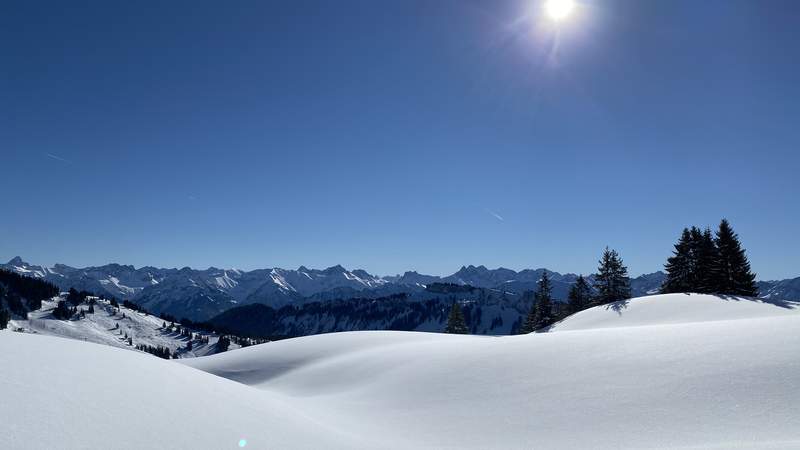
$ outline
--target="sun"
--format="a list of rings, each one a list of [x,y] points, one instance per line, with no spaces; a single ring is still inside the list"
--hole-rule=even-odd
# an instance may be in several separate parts
[[[546,0],[544,8],[548,16],[555,21],[561,21],[569,17],[575,8],[575,4],[574,0]]]

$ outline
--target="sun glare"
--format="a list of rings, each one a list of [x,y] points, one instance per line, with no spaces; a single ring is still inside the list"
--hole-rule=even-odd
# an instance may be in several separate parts
[[[547,14],[553,21],[561,21],[567,18],[572,12],[574,10],[575,4],[574,0],[546,0],[544,7]]]

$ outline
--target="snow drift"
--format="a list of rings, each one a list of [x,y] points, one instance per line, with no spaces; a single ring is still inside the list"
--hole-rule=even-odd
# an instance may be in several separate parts
[[[241,436],[253,448],[800,448],[800,352],[800,311],[795,304],[774,305],[753,300],[674,294],[633,299],[625,303],[586,310],[555,325],[550,333],[504,337],[466,336],[401,332],[351,332],[297,338],[179,362],[89,344],[46,337],[0,333],[0,350],[14,364],[0,373],[0,392],[9,407],[0,408],[0,448],[234,448]]]

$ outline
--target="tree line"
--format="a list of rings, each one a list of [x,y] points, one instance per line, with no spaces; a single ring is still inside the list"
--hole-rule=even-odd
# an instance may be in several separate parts
[[[685,228],[665,266],[667,277],[660,289],[661,293],[689,292],[721,295],[758,296],[755,280],[756,275],[751,271],[749,262],[737,234],[726,219],[722,219],[716,232],[712,234],[710,229],[701,230],[697,227]],[[538,282],[532,305],[521,326],[519,333],[528,333],[545,329],[557,321],[588,308],[631,298],[630,280],[628,270],[618,252],[607,247],[603,253],[592,286],[581,274],[570,288],[565,306],[558,308],[553,298],[551,281],[546,271]],[[445,329],[446,333],[467,334],[468,330],[459,303],[453,302]]]
[[[42,301],[58,295],[58,288],[54,285],[45,281],[20,275],[10,271],[0,269],[0,329],[5,329],[12,315],[26,317],[27,312],[41,308]]]
[[[757,296],[758,292],[755,281],[756,276],[751,270],[750,264],[738,237],[727,220],[723,219],[719,225],[718,230],[713,235],[709,227],[701,231],[698,227],[684,228],[680,237],[674,248],[673,255],[669,257],[665,267],[667,278],[661,289],[661,293],[689,292],[725,295]]]

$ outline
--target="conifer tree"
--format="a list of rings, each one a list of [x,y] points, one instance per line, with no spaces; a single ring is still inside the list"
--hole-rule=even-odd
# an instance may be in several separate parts
[[[552,287],[547,272],[545,271],[538,283],[538,288],[535,296],[534,319],[534,331],[550,325],[554,322],[552,311],[553,306],[552,301]]]
[[[53,316],[57,319],[64,320],[70,318],[72,314],[72,312],[65,301],[58,301],[56,308],[52,311]]]
[[[72,305],[76,306],[81,303],[81,300],[80,295],[76,289],[72,287],[68,290],[67,301]]]
[[[691,292],[691,276],[691,236],[689,228],[684,228],[679,241],[674,245],[673,256],[669,257],[665,266],[665,270],[667,276],[661,288],[661,293]]]
[[[10,319],[10,314],[8,310],[3,308],[0,308],[0,330],[5,329]]]
[[[597,295],[595,301],[599,304],[607,304],[613,302],[630,298],[630,280],[628,276],[627,268],[623,263],[623,261],[616,251],[606,247],[602,257],[599,263],[598,272],[595,277],[594,287],[597,291]]]
[[[732,228],[727,220],[723,219],[720,224],[717,232],[715,241],[718,252],[717,265],[715,269],[718,273],[718,285],[715,291],[722,294],[749,296],[757,296],[758,292],[755,282],[755,274],[751,272],[751,267],[737,235]]]
[[[584,277],[581,274],[576,281],[571,287],[568,294],[567,315],[576,313],[586,308],[591,300],[591,291],[589,286]]]
[[[536,302],[537,301],[533,300],[531,307],[520,327],[518,332],[521,334],[527,334],[535,331],[536,325]]]
[[[227,351],[229,347],[230,343],[230,341],[228,337],[224,335],[221,335],[218,340],[216,344],[216,351],[217,353],[221,353]]]
[[[448,318],[445,330],[445,333],[456,334],[468,334],[468,329],[465,322],[462,310],[458,302],[453,302]]]
[[[715,293],[720,283],[719,262],[719,252],[710,229],[706,228],[698,238],[695,257],[696,261],[696,271],[694,291],[700,293]]]

